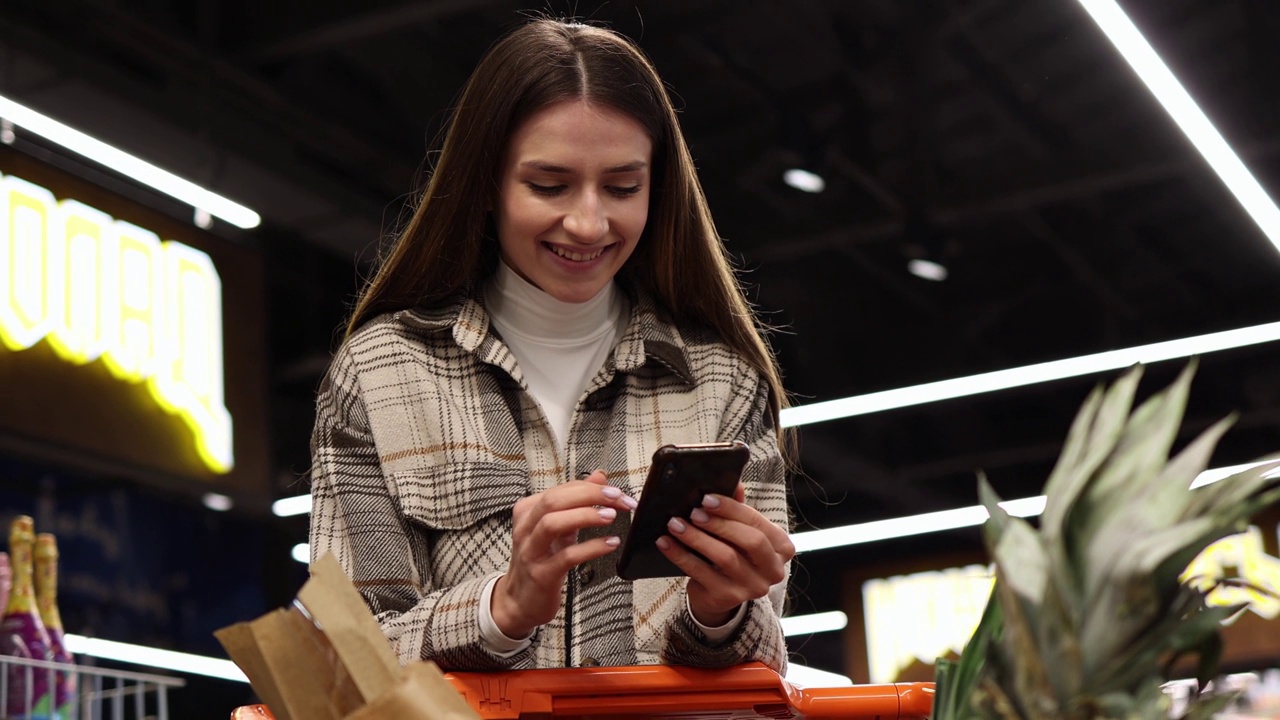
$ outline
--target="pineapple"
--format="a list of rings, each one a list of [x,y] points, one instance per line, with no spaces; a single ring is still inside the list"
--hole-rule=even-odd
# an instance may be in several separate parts
[[[1179,576],[1193,558],[1214,541],[1243,529],[1252,515],[1280,498],[1280,490],[1266,476],[1280,465],[1272,461],[1192,492],[1187,488],[1208,463],[1215,445],[1235,418],[1228,417],[1206,430],[1172,459],[1168,457],[1181,422],[1195,366],[1192,361],[1173,384],[1130,412],[1142,371],[1138,365],[1108,388],[1097,387],[1080,409],[1046,486],[1047,503],[1037,530],[1024,520],[1007,515],[984,478],[979,479],[979,494],[990,515],[983,536],[995,566],[996,582],[983,619],[958,662],[938,661],[934,720],[999,718],[1029,720],[1111,718],[1166,720],[1170,701],[1161,688],[1173,661],[1189,653],[1196,655],[1201,686],[1215,675],[1221,648],[1219,624],[1239,608],[1207,607],[1204,590],[1181,584]],[[1208,718],[1230,700],[1228,696],[1205,694],[1190,705],[1184,718]]]

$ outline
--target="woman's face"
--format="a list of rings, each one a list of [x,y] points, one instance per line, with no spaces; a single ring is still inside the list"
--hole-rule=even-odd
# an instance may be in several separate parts
[[[578,99],[554,103],[531,116],[513,133],[501,170],[495,218],[501,255],[508,265],[524,278],[558,300],[576,303],[588,301],[610,282],[634,250],[648,219],[652,142],[641,125],[625,114]]]

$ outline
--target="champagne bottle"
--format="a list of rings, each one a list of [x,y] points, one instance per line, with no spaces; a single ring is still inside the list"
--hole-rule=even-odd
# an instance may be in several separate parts
[[[3,619],[0,623],[0,653],[26,658],[44,660],[49,660],[49,639],[36,605],[33,578],[34,521],[30,516],[19,516],[12,521],[9,542],[12,576],[12,584]],[[35,720],[46,720],[50,719],[49,673],[45,670],[11,664],[8,670],[6,717],[29,717]]]
[[[54,534],[41,533],[36,536],[34,555],[35,576],[34,580],[36,600],[40,615],[48,633],[50,654],[53,661],[69,665],[75,661],[66,647],[63,626],[57,604],[58,551]],[[55,713],[62,718],[70,717],[76,697],[76,676],[74,672],[59,670],[56,675],[56,687],[54,693],[54,703]]]
[[[0,552],[0,608],[6,607],[10,590],[12,577],[9,557],[6,552]]]

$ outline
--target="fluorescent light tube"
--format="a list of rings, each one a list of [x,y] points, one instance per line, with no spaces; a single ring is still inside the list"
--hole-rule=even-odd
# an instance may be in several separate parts
[[[291,558],[300,563],[309,565],[310,557],[309,545],[306,543],[299,543],[294,546],[291,551]]]
[[[44,138],[145,185],[244,229],[256,228],[262,222],[259,214],[244,206],[206,189],[38,112],[4,96],[0,96],[0,117],[16,126]]]
[[[849,687],[853,685],[851,678],[840,674],[824,671],[794,663],[788,663],[785,680],[799,686],[816,688],[825,687]]]
[[[791,168],[784,172],[783,179],[786,184],[796,189],[809,193],[822,193],[825,188],[825,181],[819,174],[800,168]]]
[[[969,507],[855,524],[821,530],[793,533],[791,538],[798,552],[819,550],[980,525],[989,517],[986,509],[979,505]],[[1033,517],[1042,513],[1047,502],[1044,495],[1001,502],[1000,506],[1015,517]],[[1264,463],[1249,463],[1206,470],[1196,477],[1189,489],[1202,487]],[[1272,475],[1280,474],[1279,468]]]
[[[209,509],[218,512],[225,512],[230,510],[234,505],[233,499],[225,495],[211,492],[203,495],[202,500],[203,504]]]
[[[989,517],[986,509],[979,505],[962,508],[855,524],[813,531],[794,533],[791,537],[798,553],[819,550],[981,525]],[[1027,498],[1002,502],[1001,506],[1012,515],[1019,517],[1031,517],[1043,512],[1045,496]]]
[[[1079,0],[1081,4],[1182,131],[1272,243],[1280,250],[1280,210],[1200,108],[1115,0]]]
[[[831,611],[813,614],[781,618],[781,624],[784,636],[802,635],[843,630],[848,625],[848,616],[842,611]]]
[[[280,499],[276,501],[272,504],[272,512],[277,516],[282,517],[286,517],[304,514],[309,514],[311,510],[311,499],[310,495],[301,495],[292,497]]]
[[[781,426],[793,427],[996,391],[1125,368],[1138,363],[1151,363],[1280,340],[1280,322],[1266,324],[1025,366],[788,408],[782,411]]]
[[[65,640],[67,649],[71,653],[150,667],[247,683],[248,679],[232,661],[228,660],[88,637],[67,633]]]

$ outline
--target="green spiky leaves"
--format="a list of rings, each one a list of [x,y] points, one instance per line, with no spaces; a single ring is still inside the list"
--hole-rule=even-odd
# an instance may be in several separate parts
[[[1179,577],[1190,561],[1214,541],[1241,530],[1252,515],[1280,499],[1280,491],[1267,476],[1280,462],[1266,463],[1201,489],[1188,489],[1197,476],[1206,469],[1216,445],[1235,419],[1229,417],[1209,428],[1170,459],[1182,421],[1196,364],[1192,362],[1170,386],[1133,408],[1142,369],[1136,366],[1108,388],[1099,387],[1088,397],[1071,426],[1061,454],[1044,488],[1048,500],[1038,528],[1003,511],[985,478],[980,478],[980,498],[990,514],[983,535],[996,569],[996,582],[986,615],[958,663],[940,669],[934,720],[981,718],[1059,719],[1063,718],[1167,718],[1168,702],[1160,688],[1172,658],[1194,653],[1199,659],[1198,674],[1202,682],[1215,675],[1221,648],[1219,623],[1236,609],[1206,607],[1203,592],[1181,584]],[[1209,698],[1191,706],[1188,716],[1207,717]]]

